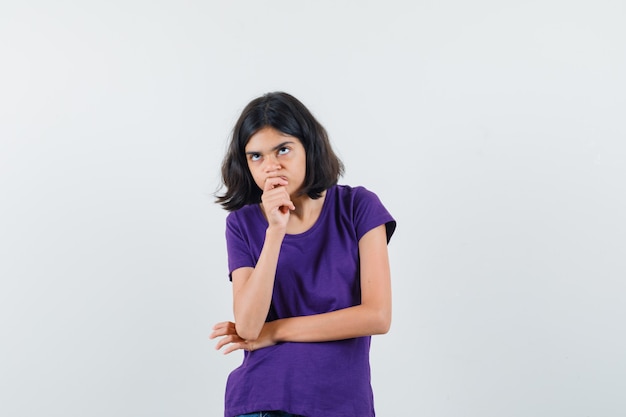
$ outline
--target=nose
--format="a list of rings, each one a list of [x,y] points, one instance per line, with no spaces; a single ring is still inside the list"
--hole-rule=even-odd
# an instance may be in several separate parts
[[[281,169],[281,166],[276,157],[272,155],[265,158],[264,165],[264,171],[267,173],[271,173],[277,171]]]

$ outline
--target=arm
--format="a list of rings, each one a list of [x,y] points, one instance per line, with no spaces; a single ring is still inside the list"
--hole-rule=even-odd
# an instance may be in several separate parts
[[[321,314],[283,319],[269,323],[269,337],[275,342],[316,342],[337,340],[370,335],[388,333],[391,321],[391,286],[385,226],[382,225],[371,230],[363,236],[359,242],[360,265],[361,275],[361,304],[331,312]]]
[[[295,209],[284,186],[288,183],[280,178],[267,178],[262,197],[263,205],[268,222],[265,239],[257,264],[254,268],[248,267],[238,269],[232,272],[233,298],[233,306],[237,335],[246,340],[253,340],[257,339],[264,325],[270,306],[279,254],[286,231],[286,226],[290,215],[289,210]]]
[[[278,257],[282,240],[281,234],[273,233],[268,229],[263,247],[256,268],[247,267],[238,269],[232,272],[233,300],[233,309],[238,335],[247,340],[257,339],[265,322],[270,306]]]
[[[215,326],[211,338],[226,336],[219,341],[215,348],[219,349],[229,344],[223,353],[229,353],[237,349],[254,350],[281,342],[317,342],[337,340],[370,335],[386,333],[390,327],[391,317],[391,286],[385,225],[381,225],[365,234],[359,242],[361,281],[361,304],[332,312],[308,316],[288,318],[265,323],[258,337],[254,339],[243,339],[238,324],[236,331],[234,324],[229,322],[220,323]]]

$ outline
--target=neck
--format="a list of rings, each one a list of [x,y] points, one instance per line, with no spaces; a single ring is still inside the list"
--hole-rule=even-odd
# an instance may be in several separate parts
[[[311,199],[307,194],[297,197],[292,196],[292,200],[296,208],[291,213],[291,215],[296,217],[301,220],[306,220],[310,218],[316,219],[318,217],[324,202],[326,192],[323,192],[321,197],[317,199]]]

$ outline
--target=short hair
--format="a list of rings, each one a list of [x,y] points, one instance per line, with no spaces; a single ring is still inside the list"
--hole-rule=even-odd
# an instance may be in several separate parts
[[[304,182],[299,195],[306,194],[313,199],[319,199],[323,192],[337,183],[344,170],[343,164],[332,149],[326,130],[303,104],[293,96],[283,92],[271,92],[253,100],[245,107],[235,125],[227,152],[222,163],[221,171],[223,186],[227,187],[224,193],[216,196],[216,202],[229,211],[234,211],[246,205],[260,203],[262,191],[256,184],[248,167],[245,151],[245,147],[251,137],[262,128],[271,127],[285,134],[298,138],[304,147],[306,155],[306,170]]]

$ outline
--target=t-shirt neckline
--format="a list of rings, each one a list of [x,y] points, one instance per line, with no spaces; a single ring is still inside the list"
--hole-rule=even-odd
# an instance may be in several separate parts
[[[319,226],[321,224],[329,209],[328,208],[330,205],[328,200],[334,198],[334,192],[336,185],[325,190],[325,196],[324,200],[320,214],[313,225],[308,229],[300,233],[292,234],[287,233],[285,236],[285,239],[296,239],[300,238],[305,237],[314,232]],[[263,214],[260,204],[256,204],[255,211],[262,222],[267,226],[269,225],[266,218]]]

